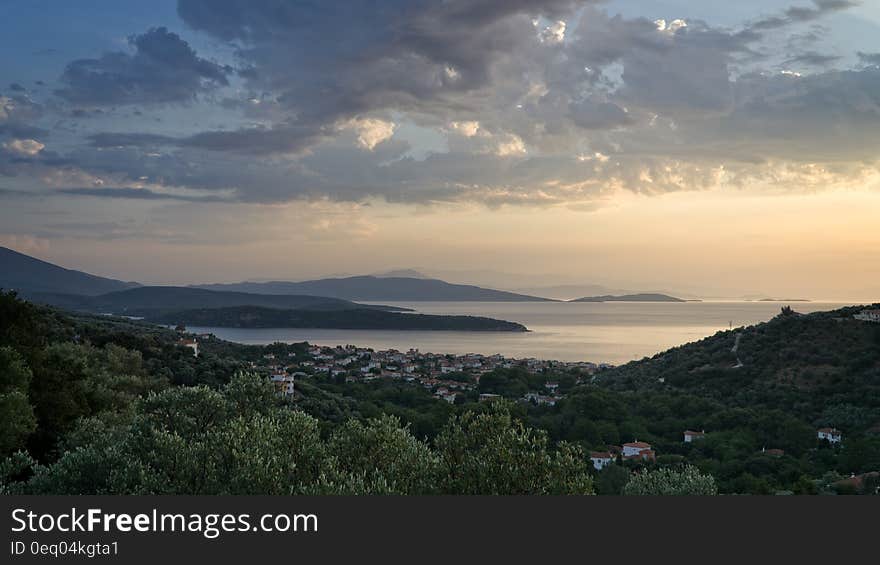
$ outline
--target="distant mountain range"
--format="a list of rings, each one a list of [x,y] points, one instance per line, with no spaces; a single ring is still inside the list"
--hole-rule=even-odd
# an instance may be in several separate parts
[[[146,286],[95,296],[43,293],[23,293],[30,300],[71,310],[134,316],[143,316],[149,313],[196,309],[224,308],[246,306],[291,310],[330,311],[365,309],[392,311],[402,311],[406,309],[382,306],[362,305],[350,301],[333,298],[301,295],[261,295],[236,292],[222,292],[186,287]]]
[[[663,294],[647,293],[640,294],[618,295],[609,295],[586,297],[569,301],[571,302],[685,302],[689,301]]]
[[[0,288],[21,291],[23,295],[30,293],[55,293],[93,296],[138,287],[138,283],[115,280],[64,268],[0,246]]]
[[[409,309],[389,306],[360,304],[340,297],[318,295],[322,281],[302,284],[303,291],[290,293],[271,292],[251,293],[235,291],[234,285],[217,285],[222,291],[203,288],[166,286],[146,286],[104,278],[60,267],[5,248],[0,248],[0,289],[17,291],[22,297],[32,301],[69,310],[144,318],[151,322],[213,325],[223,327],[259,328],[272,327],[346,329],[493,331],[527,331],[526,327],[514,322],[471,316],[448,316],[411,314]],[[439,281],[399,278],[356,277],[368,280],[375,288],[382,287],[375,282],[393,281],[396,287],[401,287],[400,281],[424,282],[450,292],[446,287],[460,287]],[[505,296],[509,299],[516,295],[474,287],[464,287],[472,289],[471,296]],[[261,290],[269,289],[278,290],[277,284],[297,290],[297,283],[245,283]]]
[[[358,301],[474,301],[497,302],[550,301],[551,299],[467,285],[449,283],[436,279],[429,279],[401,277],[356,276],[343,278],[332,278],[299,282],[247,282],[227,284],[217,284],[197,285],[196,288],[227,292],[231,291],[258,294],[277,294],[316,295]]]

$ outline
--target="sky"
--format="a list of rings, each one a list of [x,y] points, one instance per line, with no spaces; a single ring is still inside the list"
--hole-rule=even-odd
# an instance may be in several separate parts
[[[694,295],[878,299],[880,283],[880,2],[837,0],[686,1],[682,0],[324,0],[111,0],[0,0],[0,244],[65,266],[116,278],[159,284],[307,278],[413,268],[453,280],[509,288],[567,284],[599,284],[631,290],[666,289]]]

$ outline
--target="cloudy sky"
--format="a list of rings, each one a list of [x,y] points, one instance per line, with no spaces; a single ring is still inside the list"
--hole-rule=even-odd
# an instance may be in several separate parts
[[[834,298],[877,298],[880,282],[880,2],[833,0],[650,1],[646,0],[288,0],[87,0],[0,0],[0,244],[74,268],[145,283],[182,283],[366,273],[410,267],[500,286],[583,283],[733,296],[758,293]]]

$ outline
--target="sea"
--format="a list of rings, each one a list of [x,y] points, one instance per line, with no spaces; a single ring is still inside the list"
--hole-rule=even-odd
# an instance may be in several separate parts
[[[526,333],[494,332],[346,330],[310,329],[247,329],[208,327],[189,327],[190,332],[211,333],[222,339],[245,344],[267,344],[275,342],[304,342],[330,346],[350,344],[382,350],[389,349],[407,350],[413,347],[423,352],[461,354],[469,353],[500,354],[508,357],[618,364],[651,356],[672,347],[701,339],[727,329],[756,324],[771,319],[786,305],[801,313],[832,310],[859,302],[756,302],[705,301],[701,302],[666,303],[611,302],[601,303],[533,302],[382,302],[387,305],[410,308],[420,313],[432,314],[484,316],[523,323],[530,331]]]

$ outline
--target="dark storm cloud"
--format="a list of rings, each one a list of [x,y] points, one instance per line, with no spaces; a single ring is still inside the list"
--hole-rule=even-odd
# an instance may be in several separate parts
[[[572,122],[579,127],[586,129],[610,129],[631,124],[635,121],[623,108],[611,102],[603,101],[583,100],[570,105]]]
[[[85,143],[54,157],[47,148],[6,165],[54,180],[70,195],[90,198],[277,203],[300,199],[360,201],[373,197],[408,203],[467,200],[492,204],[543,204],[588,199],[612,186],[650,193],[712,186],[721,167],[729,177],[751,179],[781,163],[838,159],[833,170],[846,170],[852,155],[867,160],[880,152],[880,84],[873,66],[846,72],[831,69],[837,57],[820,53],[804,39],[789,44],[784,53],[767,53],[769,45],[786,45],[786,28],[850,7],[852,2],[820,1],[730,30],[695,20],[659,21],[610,15],[589,1],[546,0],[291,2],[276,0],[179,0],[179,14],[194,31],[225,42],[235,51],[237,71],[200,59],[181,38],[157,29],[132,40],[134,54],[113,53],[87,63],[71,62],[99,75],[93,85],[89,73],[66,85],[97,105],[103,95],[116,103],[190,100],[208,87],[221,85],[236,71],[235,85],[216,98],[199,97],[199,111],[212,114],[213,130],[187,125],[141,127],[145,120],[129,116],[137,126],[113,123],[114,132],[86,132]],[[443,137],[448,149],[416,159],[394,128],[406,121]],[[778,72],[785,61],[819,71],[802,77]],[[55,158],[64,174],[48,175],[49,158]],[[863,65],[880,64],[880,56],[862,53]],[[95,94],[105,80],[110,94]]]
[[[193,99],[197,94],[215,86],[228,84],[227,76],[232,69],[199,57],[187,42],[165,28],[161,27],[152,29],[141,35],[129,37],[129,43],[134,50],[133,54],[121,52],[107,53],[96,59],[79,59],[68,64],[61,78],[66,87],[56,90],[57,95],[72,103],[88,105],[144,104],[187,101]]]
[[[880,66],[880,53],[874,53],[858,52],[857,54],[861,63],[865,65],[876,66]]]
[[[156,134],[138,133],[99,133],[88,136],[92,145],[101,148],[126,147],[188,147],[216,151],[225,151],[246,154],[268,155],[274,153],[297,153],[312,145],[322,137],[322,129],[317,127],[292,125],[281,125],[271,128],[252,128],[229,131],[215,131],[203,132],[187,137],[175,137]]]
[[[491,70],[497,61],[529,48],[536,40],[532,18],[538,15],[556,17],[588,2],[570,0],[384,1],[301,3],[260,0],[180,0],[177,11],[188,25],[224,40],[240,42],[239,55],[248,63],[248,79],[255,90],[275,92],[280,109],[295,118],[300,130],[285,128],[258,134],[251,132],[212,135],[192,141],[219,148],[238,137],[256,137],[256,145],[271,150],[274,139],[283,150],[318,136],[318,130],[345,119],[387,108],[436,115],[475,107],[466,94],[491,85]]]
[[[809,51],[795,56],[785,61],[786,65],[825,66],[832,64],[842,59],[841,56],[829,54],[825,54],[813,51]]]
[[[855,0],[813,0],[814,7],[793,6],[787,9],[782,14],[765,17],[753,22],[750,26],[751,30],[760,31],[773,30],[795,24],[815,21],[831,13],[842,11],[858,6],[862,2]]]

